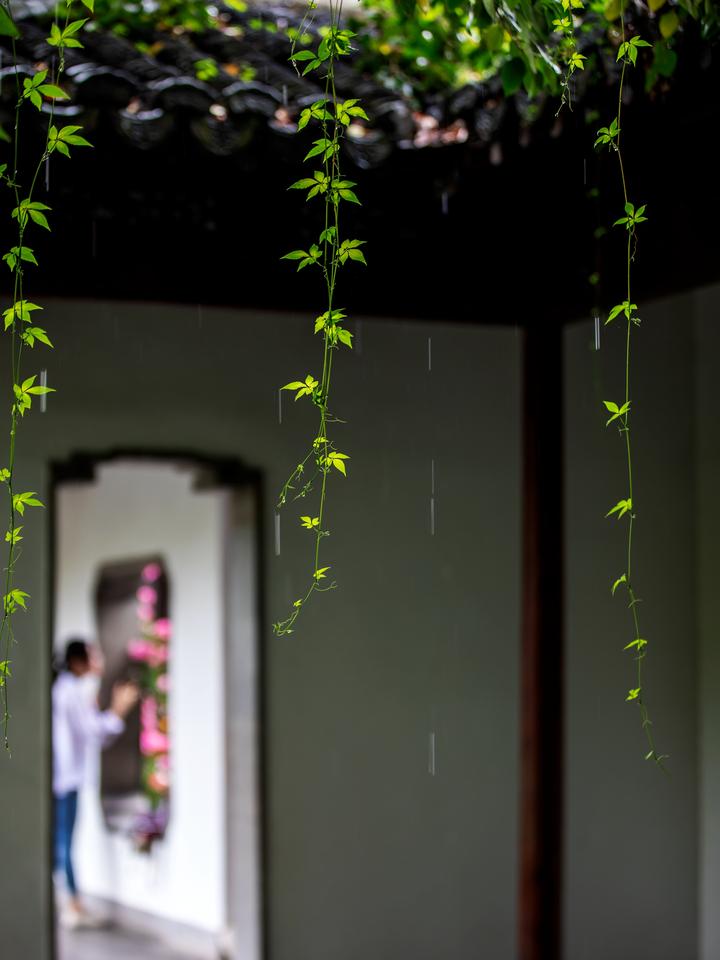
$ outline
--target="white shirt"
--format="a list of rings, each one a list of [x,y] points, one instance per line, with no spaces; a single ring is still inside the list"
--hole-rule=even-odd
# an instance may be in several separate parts
[[[85,781],[88,746],[103,746],[124,730],[124,721],[111,711],[101,712],[89,696],[84,679],[69,672],[62,672],[55,681],[52,692],[53,726],[53,794],[62,795],[81,788]]]

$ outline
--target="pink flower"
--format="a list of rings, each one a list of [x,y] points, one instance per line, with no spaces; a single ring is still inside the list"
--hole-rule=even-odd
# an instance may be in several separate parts
[[[169,758],[167,754],[160,754],[155,759],[155,767],[157,771],[161,771],[163,773],[167,776],[169,771]]]
[[[157,593],[156,589],[150,586],[144,585],[139,587],[136,593],[136,596],[141,605],[153,606],[157,601]]]
[[[163,673],[157,678],[156,685],[157,689],[160,693],[167,694],[170,688],[170,682],[168,673]]]
[[[154,645],[143,639],[136,638],[129,641],[127,649],[127,653],[131,659],[142,661],[147,661],[154,649]]]
[[[153,620],[155,611],[153,606],[143,604],[139,604],[137,608],[137,614],[139,619],[143,622],[147,623]]]
[[[160,618],[154,622],[154,632],[157,637],[165,640],[170,638],[172,634],[172,622],[167,618]]]
[[[169,779],[164,775],[156,771],[149,775],[148,780],[148,785],[150,789],[156,793],[161,794],[168,792],[169,786]]]
[[[158,667],[166,663],[168,658],[168,652],[166,647],[149,643],[148,645],[150,649],[148,653],[147,662],[153,667]]]
[[[154,730],[157,726],[157,702],[154,697],[147,697],[143,699],[141,706],[141,725],[144,730]]]
[[[148,756],[167,753],[169,749],[169,738],[164,734],[156,730],[143,730],[140,735],[140,750],[143,755]]]
[[[161,576],[162,570],[159,564],[155,563],[150,563],[143,568],[141,576],[143,580],[149,583],[155,582]]]

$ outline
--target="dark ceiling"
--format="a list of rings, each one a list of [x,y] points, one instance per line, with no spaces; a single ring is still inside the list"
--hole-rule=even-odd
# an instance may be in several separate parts
[[[53,235],[34,238],[42,271],[27,278],[34,293],[112,299],[136,299],[311,311],[320,310],[321,292],[311,268],[296,276],[292,265],[278,259],[288,250],[312,242],[319,229],[320,207],[285,187],[303,174],[302,158],[311,137],[276,122],[279,94],[256,84],[239,91],[244,142],[228,150],[210,141],[217,124],[199,87],[188,86],[172,64],[177,83],[162,88],[163,101],[120,110],[136,93],[121,66],[83,74],[78,63],[77,111],[95,148],[75,151],[72,161],[54,157],[50,177]],[[594,233],[620,215],[622,205],[614,156],[593,153],[594,130],[612,116],[612,89],[594,90],[553,130],[553,112],[546,109],[528,137],[514,103],[504,104],[501,122],[488,138],[470,137],[468,143],[420,148],[402,142],[396,128],[385,133],[392,147],[377,163],[357,149],[346,157],[347,175],[357,181],[362,207],[342,210],[349,235],[366,240],[367,269],[351,263],[341,279],[340,300],[352,313],[499,324],[566,322],[621,300],[623,242],[617,228],[598,240]],[[649,220],[640,234],[636,272],[638,297],[654,297],[720,279],[720,243],[715,226],[720,220],[714,133],[720,118],[719,71],[706,48],[689,50],[671,91],[653,97],[637,94],[625,111],[624,136],[631,197],[648,205]],[[138,114],[145,116],[154,108],[156,136],[128,135]],[[592,287],[587,278],[597,271],[600,282]],[[592,110],[602,119],[587,120]]]

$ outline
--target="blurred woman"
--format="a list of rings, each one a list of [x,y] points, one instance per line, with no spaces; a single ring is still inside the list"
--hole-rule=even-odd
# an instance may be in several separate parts
[[[52,693],[53,731],[54,858],[56,871],[63,872],[68,894],[68,902],[61,915],[61,922],[70,927],[94,925],[94,921],[84,908],[78,892],[72,860],[72,843],[77,811],[78,794],[85,781],[87,754],[91,749],[109,745],[124,729],[126,716],[138,700],[138,688],[132,683],[117,684],[112,690],[110,709],[102,712],[88,692],[86,681],[93,670],[88,646],[83,640],[73,639],[66,646],[63,669],[55,680]]]

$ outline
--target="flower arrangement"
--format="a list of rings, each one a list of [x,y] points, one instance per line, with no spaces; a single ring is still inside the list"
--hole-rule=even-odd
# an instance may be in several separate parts
[[[148,563],[141,571],[141,584],[136,592],[139,635],[129,641],[127,651],[129,658],[142,666],[139,747],[142,758],[142,789],[147,801],[147,808],[136,820],[133,826],[133,836],[138,849],[148,852],[156,840],[163,838],[167,826],[170,783],[168,705],[169,684],[168,665],[169,644],[173,626],[168,618],[158,616],[159,598],[158,584],[163,572],[159,563]]]

